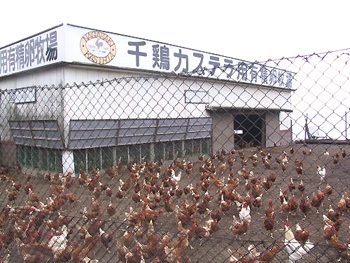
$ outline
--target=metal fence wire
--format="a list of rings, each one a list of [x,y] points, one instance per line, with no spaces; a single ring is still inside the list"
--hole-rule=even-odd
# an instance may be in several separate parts
[[[0,262],[231,262],[349,262],[350,254],[350,200],[347,192],[349,187],[350,153],[347,116],[350,103],[350,53],[347,49],[335,51],[253,63],[232,67],[203,69],[195,74],[150,74],[115,78],[61,86],[35,86],[22,89],[1,90],[0,134],[1,138],[0,165]],[[240,76],[238,81],[226,80],[232,74]],[[259,65],[261,71],[256,71],[255,65]]]

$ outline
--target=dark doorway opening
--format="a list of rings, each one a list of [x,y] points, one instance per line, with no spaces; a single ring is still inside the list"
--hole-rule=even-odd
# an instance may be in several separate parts
[[[235,145],[237,145],[241,148],[246,147],[254,147],[262,144],[262,134],[263,120],[260,115],[252,114],[239,114],[234,117],[235,142]]]

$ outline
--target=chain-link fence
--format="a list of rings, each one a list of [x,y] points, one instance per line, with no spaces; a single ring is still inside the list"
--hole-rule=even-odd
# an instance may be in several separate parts
[[[348,178],[350,149],[348,141],[349,83],[349,50],[293,57],[221,68],[205,69],[192,75],[185,74],[151,75],[118,78],[86,83],[57,86],[31,87],[13,90],[1,90],[0,119],[1,149],[0,153],[1,175],[0,255],[4,262],[291,262],[349,262],[350,254]],[[239,77],[238,81],[226,80],[234,74]]]

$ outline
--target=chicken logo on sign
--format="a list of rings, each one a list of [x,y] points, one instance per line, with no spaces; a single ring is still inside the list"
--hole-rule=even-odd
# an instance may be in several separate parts
[[[84,35],[81,39],[80,44],[80,48],[85,57],[94,63],[101,64],[107,64],[112,61],[116,54],[116,46],[113,40],[106,34],[100,31],[90,31]]]

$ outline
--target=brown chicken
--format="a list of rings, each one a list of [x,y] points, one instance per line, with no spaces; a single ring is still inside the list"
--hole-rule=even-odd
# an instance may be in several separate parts
[[[181,208],[177,205],[175,207],[175,211],[176,217],[178,222],[182,224],[182,226],[186,226],[190,224],[191,222],[191,216],[194,212],[193,213],[189,210],[185,208],[187,207]]]
[[[144,261],[141,248],[142,246],[141,244],[137,244],[135,247],[130,249],[125,255],[125,262],[130,263],[139,263],[143,261]]]
[[[22,185],[21,183],[13,182],[12,183],[11,190],[14,191],[19,191],[21,189]]]
[[[129,248],[133,246],[135,241],[135,237],[133,233],[133,229],[130,227],[126,229],[123,235],[121,241],[122,239],[122,244],[128,248]]]
[[[276,178],[277,178],[277,174],[274,172],[272,172],[268,174],[266,178],[268,181],[275,182]]]
[[[68,198],[64,195],[60,194],[62,195],[55,196],[52,200],[51,199],[46,208],[46,209],[52,211],[59,211],[66,202],[67,202]]]
[[[84,218],[89,219],[94,219],[98,217],[102,212],[102,210],[98,209],[97,208],[97,207],[92,206],[92,207],[91,211],[88,211],[87,207],[84,207],[82,212],[80,213],[82,213]]]
[[[267,216],[271,213],[274,212],[273,201],[273,199],[272,198],[268,198],[267,201],[267,206],[264,211],[265,212],[265,216]]]
[[[291,215],[296,215],[297,207],[298,209],[299,204],[294,194],[293,194],[291,198],[289,199],[288,203],[290,207],[290,211]]]
[[[141,200],[142,207],[141,212],[142,213],[143,213],[145,218],[149,223],[152,219],[152,221],[156,221],[159,217],[159,216],[165,212],[166,211],[161,209],[155,210],[150,208],[149,204]]]
[[[209,201],[207,199],[203,199],[202,201],[197,204],[197,211],[199,214],[203,214],[208,213],[206,212],[210,210]]]
[[[231,197],[232,192],[234,189],[231,184],[228,184],[228,181],[221,189],[221,194],[219,198],[219,200],[221,200],[220,198],[224,198],[225,200],[228,199],[233,200],[229,197]]]
[[[65,215],[59,215],[58,217],[53,220],[50,219],[46,221],[46,225],[52,230],[57,230],[63,226],[63,225],[67,225],[68,226],[71,219],[69,216]]]
[[[205,222],[205,226],[208,230],[209,228],[209,234],[211,234],[218,231],[220,229],[219,222],[220,221],[211,218],[206,221]]]
[[[288,185],[289,192],[292,193],[294,189],[295,190],[296,189],[296,185],[293,178],[291,176],[290,181]]]
[[[333,235],[337,235],[338,232],[335,227],[331,225],[325,224],[324,227],[323,231],[323,235],[326,240],[330,240]]]
[[[250,178],[251,174],[251,172],[249,170],[248,171],[246,167],[242,167],[239,171],[238,169],[238,175],[239,175],[243,177],[243,179],[248,180]]]
[[[125,191],[122,190],[120,185],[119,184],[118,189],[116,192],[115,196],[120,199],[122,199],[124,197]]]
[[[126,191],[131,187],[131,177],[129,177],[125,182],[121,179],[119,179],[120,187],[121,191],[125,192]]]
[[[342,148],[341,153],[342,158],[345,158],[347,155],[345,149],[343,149]]]
[[[286,163],[281,163],[282,172],[284,172],[287,168],[287,167]]]
[[[165,258],[165,254],[164,250],[166,246],[167,246],[170,241],[170,238],[166,232],[161,238],[159,242],[160,243],[154,244],[153,250],[149,250],[150,254],[154,256],[155,255],[161,256],[159,257],[161,258]]]
[[[283,202],[281,206],[281,209],[284,213],[289,214],[291,210],[291,207],[288,201],[284,198]]]
[[[128,248],[119,240],[117,240],[116,243],[116,252],[118,259],[122,262],[126,262],[125,259],[125,257],[128,252]]]
[[[289,151],[291,153],[289,154],[294,154],[295,151],[293,147],[291,147]]]
[[[265,229],[269,232],[270,232],[270,235],[273,239],[273,232],[275,220],[275,216],[273,211],[269,213],[270,214],[265,215],[264,224]]]
[[[232,234],[238,235],[242,235],[246,233],[248,229],[249,225],[249,222],[244,220],[245,221],[239,221],[235,215],[233,215],[233,218],[232,223],[230,227],[230,230],[234,233]]]
[[[16,200],[19,195],[19,191],[8,191],[8,189],[6,189],[7,194],[8,192],[7,197],[8,201],[12,201]]]
[[[97,244],[100,239],[100,235],[97,231],[97,233],[93,235],[87,235],[87,237],[85,238],[83,246],[79,253],[78,257],[84,259],[82,258],[88,257],[92,258],[94,257],[98,246],[97,245]]]
[[[74,249],[72,246],[67,246],[67,247],[63,249],[56,252],[54,256],[54,258],[56,261],[57,262],[67,262],[72,259],[72,255],[71,254]]]
[[[256,198],[262,195],[263,186],[262,185],[259,179],[255,184],[252,184],[251,192],[251,196],[254,198]]]
[[[300,225],[297,222],[296,227],[296,229],[294,235],[295,239],[301,243],[301,244],[305,244],[306,242],[309,238],[311,231],[306,229],[302,229]]]
[[[220,207],[220,209],[224,212],[228,211],[230,208],[232,204],[232,201],[228,199],[225,198],[224,194],[221,194]]]
[[[107,213],[109,216],[113,216],[116,212],[116,206],[112,204],[114,203],[110,202],[108,205],[106,211],[107,209]]]
[[[262,158],[262,161],[266,169],[269,170],[271,169],[271,164],[268,158],[264,157],[266,158]]]
[[[101,228],[99,228],[99,230],[100,238],[101,242],[106,249],[108,250],[110,246],[110,244],[113,239],[113,234],[111,233],[107,233]]]
[[[210,215],[210,217],[214,220],[218,222],[221,220],[223,212],[219,207],[218,209],[215,209],[217,210],[211,212]]]
[[[190,227],[190,231],[189,233],[190,237],[193,236],[195,236],[201,239],[201,238],[208,237],[210,234],[210,229],[199,225],[195,216],[196,215],[192,215],[191,218],[192,223]]]
[[[300,211],[304,214],[304,220],[307,214],[311,209],[311,204],[309,198],[304,196],[303,194],[300,199],[299,207]]]
[[[33,247],[32,248],[31,244],[24,244],[22,240],[21,239],[16,237],[15,240],[17,247],[18,252],[19,254],[22,258],[24,263],[34,263],[41,262],[44,257],[44,254],[39,251]]]
[[[295,166],[296,173],[299,175],[302,175],[303,171],[303,168],[302,163],[301,165]]]
[[[260,208],[262,204],[262,192],[260,195],[255,198],[252,198],[252,206],[255,207]]]
[[[340,240],[338,236],[335,234],[333,235],[332,235],[329,241],[329,242],[336,250],[340,252],[345,251],[348,249],[348,244],[342,240]]]
[[[339,154],[338,153],[334,156],[332,156],[332,161],[334,165],[338,164],[339,160]]]
[[[340,218],[335,221],[333,221],[326,216],[328,215],[323,215],[323,220],[325,224],[329,226],[333,226],[336,230],[336,231],[340,231],[339,230],[342,224],[345,220],[344,218]]]
[[[72,248],[71,253],[71,257],[74,262],[80,262],[81,260],[81,256],[80,254],[83,248],[82,244],[76,240],[72,240],[68,246],[71,246]]]
[[[339,210],[343,212],[350,208],[350,197],[349,199],[348,195],[346,191],[341,197],[337,203],[336,206]]]
[[[305,186],[302,179],[301,179],[297,187],[298,190],[302,193],[304,193],[305,190]]]
[[[323,205],[323,202],[325,195],[319,188],[317,191],[313,193],[310,202],[311,206],[316,208],[316,212],[318,215],[320,207]]]
[[[35,263],[40,262],[42,261],[44,256],[43,255],[43,254],[39,252],[35,252],[32,254],[27,254],[23,255],[23,262],[26,263]]]
[[[33,183],[28,183],[30,182],[26,183],[23,187],[23,189],[28,196],[29,193],[29,189],[33,189],[34,185]]]
[[[177,186],[176,184],[175,191],[175,195],[178,199],[179,198],[181,197],[183,193],[183,189],[179,188],[178,184]]]
[[[286,188],[283,192],[282,189],[280,189],[279,194],[279,199],[282,206],[283,202],[288,200],[289,198],[289,190],[287,189]]]
[[[329,208],[326,215],[329,219],[335,222],[336,221],[339,219],[342,213],[342,210],[338,207],[337,206],[334,210],[333,208],[331,204],[330,203]]]
[[[164,248],[165,255],[165,259],[164,262],[185,262],[185,260],[183,257],[183,253],[185,249],[189,246],[189,239],[188,234],[187,234],[183,232],[179,232],[175,239],[172,239]]]
[[[73,203],[78,201],[78,198],[75,194],[71,193],[66,193],[65,195],[67,199],[70,203]]]
[[[333,187],[331,185],[327,184],[325,189],[325,193],[328,197],[329,196],[333,193]]]
[[[145,235],[147,240],[147,244],[142,247],[142,253],[146,254],[148,259],[154,256],[155,255],[159,254],[159,250],[163,249],[159,247],[159,244],[161,240],[161,236],[156,232],[153,225],[153,221],[150,221],[148,225],[148,228]]]
[[[132,199],[135,203],[139,203],[141,200],[140,192],[133,191],[132,195]]]
[[[85,226],[88,233],[93,236],[96,234],[100,233],[100,231],[99,229],[104,225],[106,221],[99,217],[93,219],[91,219],[87,222],[86,226]]]
[[[108,185],[105,190],[104,190],[106,195],[109,197],[112,197],[113,193],[113,191]]]
[[[257,257],[258,262],[263,263],[271,262],[274,258],[275,256],[284,246],[283,242],[279,241],[269,249],[267,249],[264,251],[259,252],[259,254]]]
[[[268,178],[263,178],[262,183],[263,187],[266,191],[270,189],[271,188],[273,183],[272,182],[272,181],[266,179]]]
[[[12,209],[12,207],[8,205],[6,205],[2,210],[0,214],[0,228],[3,228],[7,226],[9,222],[10,216],[10,212]]]
[[[174,211],[175,209],[174,200],[171,196],[167,196],[169,197],[164,198],[163,203],[164,201],[164,208],[167,213],[170,213]]]

